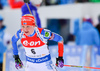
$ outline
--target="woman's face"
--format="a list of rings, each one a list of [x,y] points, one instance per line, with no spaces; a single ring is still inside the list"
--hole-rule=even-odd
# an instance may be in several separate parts
[[[22,29],[25,34],[26,36],[27,34],[27,36],[32,34],[34,32],[34,28],[35,26],[26,25],[22,25]]]

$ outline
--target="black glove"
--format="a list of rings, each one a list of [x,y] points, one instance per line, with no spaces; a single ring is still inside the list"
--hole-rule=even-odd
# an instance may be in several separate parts
[[[16,69],[19,69],[23,67],[23,63],[21,61],[19,57],[19,55],[15,55],[13,56],[15,59],[15,65]]]
[[[56,59],[56,65],[57,67],[61,67],[62,68],[64,66],[64,62],[63,57],[59,57],[57,58]]]
[[[29,0],[24,0],[25,3],[29,3]]]

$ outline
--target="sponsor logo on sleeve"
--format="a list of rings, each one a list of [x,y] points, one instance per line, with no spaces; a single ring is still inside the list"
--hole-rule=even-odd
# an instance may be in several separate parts
[[[49,32],[45,32],[45,37],[49,37],[50,35],[50,33]]]

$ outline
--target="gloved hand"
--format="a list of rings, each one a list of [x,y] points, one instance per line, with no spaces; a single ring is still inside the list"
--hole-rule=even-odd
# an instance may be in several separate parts
[[[15,65],[16,69],[21,69],[23,66],[23,64],[19,57],[19,55],[14,55],[15,61]]]
[[[29,0],[24,0],[25,3],[29,3]]]
[[[57,58],[56,59],[56,65],[57,67],[61,67],[62,68],[64,66],[64,62],[63,57],[59,57]]]

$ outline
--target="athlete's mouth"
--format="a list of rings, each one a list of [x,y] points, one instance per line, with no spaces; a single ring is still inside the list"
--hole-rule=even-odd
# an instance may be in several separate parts
[[[25,33],[28,33],[28,31],[25,31]]]

